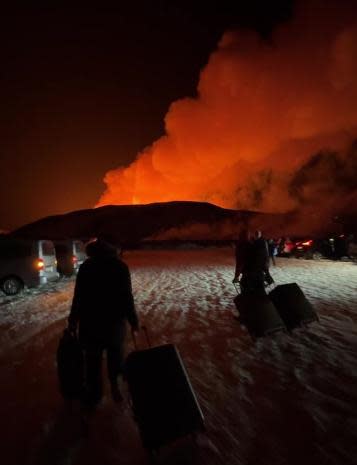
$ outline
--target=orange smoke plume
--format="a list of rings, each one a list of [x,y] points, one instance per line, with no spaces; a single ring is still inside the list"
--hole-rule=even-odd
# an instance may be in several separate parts
[[[166,134],[142,152],[130,166],[109,171],[103,180],[107,186],[97,205],[146,203],[177,200],[207,201],[228,208],[243,208],[270,211],[286,211],[299,205],[301,199],[290,186],[299,171],[307,164],[311,156],[322,150],[346,151],[347,147],[357,135],[357,20],[346,10],[329,3],[309,2],[309,6],[296,11],[295,20],[278,28],[269,43],[265,42],[254,32],[226,32],[200,75],[197,98],[188,98],[173,102],[165,118]]]

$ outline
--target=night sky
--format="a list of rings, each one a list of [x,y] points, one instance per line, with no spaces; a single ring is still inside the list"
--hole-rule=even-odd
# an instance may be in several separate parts
[[[228,1],[196,2],[194,7],[188,2],[133,2],[129,5],[112,8],[23,8],[1,13],[1,117],[0,134],[1,146],[0,229],[12,229],[41,217],[94,206],[104,189],[103,176],[108,170],[130,163],[140,151],[164,133],[164,117],[171,102],[183,97],[195,95],[199,73],[225,30],[240,27],[255,29],[267,40],[275,25],[290,18],[292,14],[292,1],[262,2],[257,0],[237,2],[232,7]]]

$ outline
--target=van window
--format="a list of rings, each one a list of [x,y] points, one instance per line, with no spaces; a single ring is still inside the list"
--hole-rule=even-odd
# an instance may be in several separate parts
[[[44,256],[55,255],[55,251],[53,243],[50,241],[42,241],[42,252]]]
[[[75,253],[85,253],[85,247],[83,243],[81,242],[76,242],[74,243],[75,247]]]

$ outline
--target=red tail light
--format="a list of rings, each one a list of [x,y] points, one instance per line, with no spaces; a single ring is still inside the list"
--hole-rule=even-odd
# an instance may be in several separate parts
[[[74,255],[72,257],[72,263],[75,264],[78,262],[78,258]]]
[[[43,271],[45,264],[44,266],[44,262],[43,259],[38,259],[36,262],[36,266],[37,270],[41,271],[42,269]]]
[[[302,245],[307,246],[311,246],[313,242],[313,240],[309,240],[304,242],[303,241]]]

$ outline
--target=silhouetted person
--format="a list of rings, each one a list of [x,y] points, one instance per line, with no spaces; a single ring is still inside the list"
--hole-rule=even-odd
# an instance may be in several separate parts
[[[268,240],[268,249],[269,257],[273,265],[276,266],[275,257],[277,254],[277,245],[274,239],[272,239],[272,238]]]
[[[334,239],[334,245],[335,259],[337,260],[341,260],[341,258],[348,255],[347,244],[347,243],[346,239],[344,235],[339,235],[341,236],[336,236]]]
[[[118,376],[122,371],[126,325],[127,320],[134,331],[138,329],[138,319],[135,309],[132,291],[130,274],[127,265],[120,259],[116,248],[101,240],[98,240],[87,245],[86,252],[89,258],[81,265],[77,276],[72,305],[68,321],[70,330],[75,331],[79,325],[79,340],[84,350],[85,357],[86,389],[84,400],[85,405],[89,407],[95,407],[100,401],[102,397],[102,362],[103,352],[106,351],[107,359],[107,369],[113,400],[120,401],[122,397],[118,385]]]
[[[240,276],[246,268],[247,263],[250,251],[251,244],[249,240],[249,235],[247,229],[242,229],[239,233],[238,239],[235,243],[235,261],[236,259],[235,268],[235,273],[233,281],[234,283],[239,281]]]
[[[249,241],[248,238],[248,234],[246,231],[242,231],[236,245],[236,267],[233,282],[240,282],[241,290],[242,294],[247,294],[251,293],[258,294],[265,294],[265,282],[272,283],[273,280],[269,272],[269,254],[267,244],[260,231],[256,231],[253,239]],[[239,274],[241,274],[241,278],[239,281]]]

